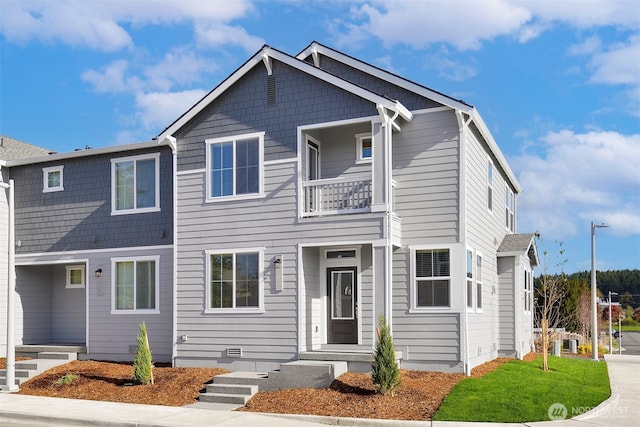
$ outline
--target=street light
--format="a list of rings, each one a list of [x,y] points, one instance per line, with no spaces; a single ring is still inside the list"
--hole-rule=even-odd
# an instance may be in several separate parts
[[[595,253],[595,232],[596,228],[604,228],[609,226],[603,224],[597,225],[592,221],[591,224],[591,277],[592,321],[592,358],[594,361],[598,361],[598,341],[597,318],[597,306],[596,299],[597,295],[596,288],[597,287],[596,280]]]
[[[609,336],[609,354],[613,354],[612,351],[612,306],[611,299],[612,295],[618,295],[618,293],[609,291],[608,296],[608,300],[609,308],[608,306]]]

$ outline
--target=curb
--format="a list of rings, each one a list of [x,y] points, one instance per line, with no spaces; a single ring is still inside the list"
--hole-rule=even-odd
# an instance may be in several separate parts
[[[387,426],[391,427],[395,426],[418,427],[431,427],[433,422],[429,420],[425,421],[398,420],[359,418],[337,417],[314,415],[290,414],[263,413],[262,412],[253,412],[256,414],[279,418],[311,422],[337,427],[341,426],[362,427],[383,427]]]

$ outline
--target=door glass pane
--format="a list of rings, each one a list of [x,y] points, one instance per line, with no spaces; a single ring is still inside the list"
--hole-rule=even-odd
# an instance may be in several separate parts
[[[354,319],[354,288],[353,273],[349,271],[334,271],[332,274],[332,319]]]

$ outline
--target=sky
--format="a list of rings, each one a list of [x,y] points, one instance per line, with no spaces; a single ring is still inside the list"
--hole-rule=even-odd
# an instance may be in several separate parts
[[[540,232],[541,272],[577,272],[591,269],[591,221],[611,227],[596,229],[596,266],[598,270],[640,269],[640,4],[635,0],[327,0],[174,0],[0,0],[0,134],[64,153],[89,146],[94,148],[150,140],[266,44],[295,56],[314,40],[477,107],[524,190],[517,198],[518,232]]]

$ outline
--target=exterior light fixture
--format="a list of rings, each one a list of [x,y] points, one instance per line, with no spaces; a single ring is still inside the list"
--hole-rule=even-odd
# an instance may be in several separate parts
[[[99,269],[95,270],[95,277],[102,277],[103,272],[102,268],[97,268]]]

